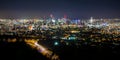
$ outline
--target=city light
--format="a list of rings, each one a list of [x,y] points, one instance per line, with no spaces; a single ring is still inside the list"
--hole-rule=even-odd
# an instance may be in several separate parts
[[[54,45],[59,45],[59,43],[58,42],[54,42]]]
[[[33,48],[37,49],[39,53],[43,54],[43,55],[52,60],[60,60],[58,55],[55,54],[51,51],[46,48],[40,44],[39,45],[38,41],[33,39],[34,40],[25,40],[25,42]],[[57,42],[56,44],[58,44]]]
[[[55,54],[57,49],[55,48],[67,47],[67,46],[71,47],[75,47],[80,48],[83,46],[97,47],[98,49],[106,47],[105,43],[106,44],[112,44],[107,46],[115,49],[115,47],[120,45],[119,43],[120,39],[119,37],[120,35],[120,19],[102,19],[93,19],[91,16],[91,19],[85,20],[81,20],[81,22],[78,22],[76,23],[70,19],[68,21],[67,17],[65,20],[67,21],[64,21],[64,19],[45,19],[47,20],[41,19],[37,19],[35,22],[35,19],[15,19],[11,20],[3,19],[0,20],[0,31],[1,39],[0,41],[9,43],[24,42],[31,47],[31,48],[36,50],[41,54],[49,59],[54,60],[60,60],[59,55]],[[19,21],[19,20],[23,20],[24,21]],[[25,21],[26,20],[28,21]],[[58,50],[59,52],[59,49]]]

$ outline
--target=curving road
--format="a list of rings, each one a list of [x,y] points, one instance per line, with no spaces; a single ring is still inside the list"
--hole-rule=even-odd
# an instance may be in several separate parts
[[[57,55],[51,51],[49,50],[45,47],[40,44],[38,44],[38,40],[30,39],[32,40],[25,40],[26,44],[30,45],[31,47],[38,50],[38,52],[45,56],[51,60],[60,60],[58,55]]]

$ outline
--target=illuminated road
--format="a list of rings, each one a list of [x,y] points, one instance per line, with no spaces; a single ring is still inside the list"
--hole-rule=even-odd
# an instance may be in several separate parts
[[[58,55],[55,54],[51,51],[46,48],[40,44],[38,44],[38,41],[33,39],[29,40],[25,40],[26,44],[30,45],[31,47],[38,50],[38,52],[45,56],[51,60],[60,60]]]

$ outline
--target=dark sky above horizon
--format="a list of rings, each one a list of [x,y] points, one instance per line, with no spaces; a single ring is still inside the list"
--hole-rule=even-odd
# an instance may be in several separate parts
[[[120,18],[120,1],[118,0],[0,0],[0,17],[14,17],[18,16],[25,17],[31,16],[32,17],[37,17],[35,16],[39,17],[48,16],[51,14],[55,15],[53,16],[59,18],[63,17],[63,16],[65,13],[68,17],[73,18],[88,18],[92,16],[92,17],[99,18]]]

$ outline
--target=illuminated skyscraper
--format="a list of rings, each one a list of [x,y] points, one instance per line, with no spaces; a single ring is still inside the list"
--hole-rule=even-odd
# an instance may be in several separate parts
[[[93,21],[93,17],[90,18],[90,22],[92,25]]]

